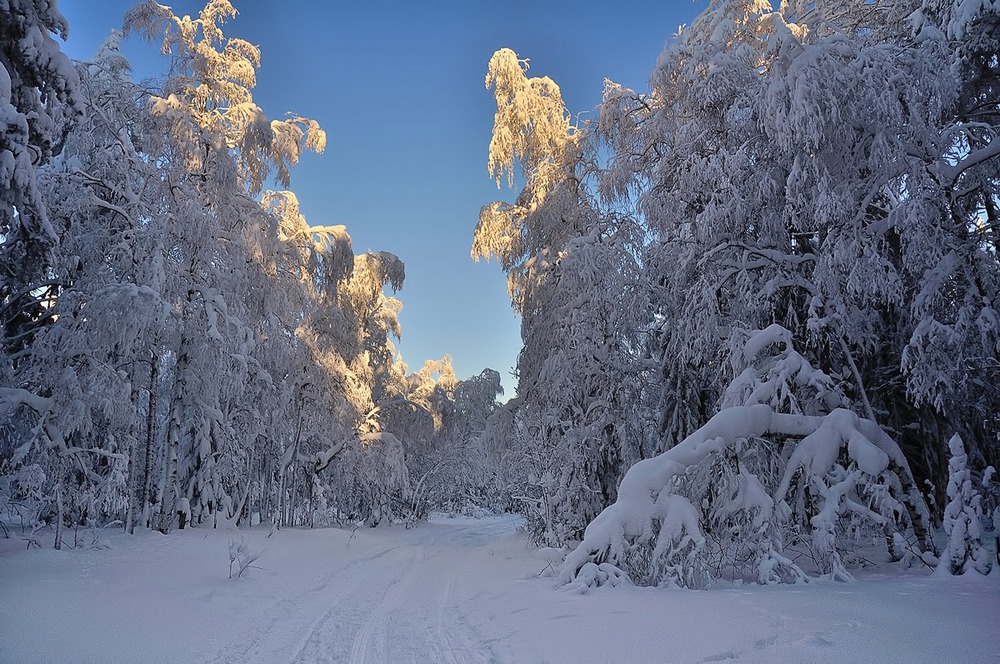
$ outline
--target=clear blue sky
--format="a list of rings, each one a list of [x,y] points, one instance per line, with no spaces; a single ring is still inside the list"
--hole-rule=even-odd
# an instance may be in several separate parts
[[[532,76],[547,75],[560,85],[566,104],[573,113],[593,110],[600,101],[605,77],[645,91],[647,78],[667,40],[708,5],[708,0],[528,1],[385,1],[233,0],[240,14],[223,28],[226,35],[243,38],[261,47],[262,64],[253,98],[270,117],[280,117],[288,111],[318,120],[329,136],[327,151],[321,156],[307,155],[292,175],[292,185],[308,221],[313,225],[346,224],[356,251],[383,250],[397,254],[406,264],[400,350],[413,371],[426,360],[451,354],[459,379],[477,374],[486,366],[501,372],[507,397],[513,396],[515,382],[510,374],[520,348],[519,321],[512,313],[506,291],[506,278],[495,263],[474,263],[468,254],[480,207],[494,200],[513,200],[516,192],[496,189],[485,168],[495,105],[483,83],[488,60],[494,51],[505,46],[530,59]],[[70,23],[70,36],[63,49],[73,58],[87,59],[134,2],[130,0],[59,0],[59,7]],[[139,74],[151,74],[162,60],[156,47],[131,38],[122,47]],[[205,2],[160,0],[180,15],[196,15]]]

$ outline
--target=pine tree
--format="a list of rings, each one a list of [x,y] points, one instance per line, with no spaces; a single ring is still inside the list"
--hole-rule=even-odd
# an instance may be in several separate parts
[[[949,477],[947,491],[949,501],[945,508],[943,526],[948,538],[948,543],[940,558],[939,569],[944,570],[953,575],[961,575],[972,569],[982,574],[988,574],[992,566],[988,551],[983,545],[980,519],[982,515],[980,493],[974,485],[968,467],[968,460],[961,437],[955,434],[949,441],[951,456],[949,463]]]
[[[53,32],[65,40],[69,26],[54,3],[37,0],[11,0],[0,6],[0,239],[0,321],[3,325],[3,348],[12,355],[29,345],[32,331],[52,319],[46,310],[58,293],[60,283],[46,271],[51,264],[50,250],[58,243],[58,236],[47,214],[36,179],[36,171],[60,151],[64,134],[81,111],[82,103],[77,72],[52,36]]]

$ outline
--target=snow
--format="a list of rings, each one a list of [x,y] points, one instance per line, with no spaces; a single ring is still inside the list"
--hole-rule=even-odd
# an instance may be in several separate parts
[[[816,582],[780,586],[721,585],[702,591],[625,586],[598,588],[583,596],[554,586],[550,562],[553,551],[528,548],[517,517],[451,518],[439,515],[415,528],[394,527],[273,531],[267,526],[239,530],[185,529],[166,536],[147,530],[132,536],[109,530],[81,534],[77,549],[25,548],[15,527],[9,539],[0,539],[0,599],[6,607],[0,619],[0,661],[157,662],[635,662],[790,661],[972,662],[992,660],[1000,649],[996,618],[1000,611],[1000,575],[935,576],[926,569],[885,563],[857,573],[856,583]],[[229,545],[245,537],[248,553],[261,555],[240,578],[228,579]]]

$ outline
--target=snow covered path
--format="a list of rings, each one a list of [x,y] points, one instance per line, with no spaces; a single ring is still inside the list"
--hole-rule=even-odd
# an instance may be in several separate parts
[[[282,530],[269,537],[266,528],[248,533],[249,551],[264,553],[242,579],[228,579],[228,541],[239,534],[200,529],[177,531],[167,537],[146,532],[131,538],[115,533],[101,533],[113,543],[110,549],[90,548],[94,535],[81,537],[85,546],[73,551],[13,550],[10,539],[0,561],[4,579],[0,593],[6,607],[21,607],[0,620],[0,661],[49,661],[68,658],[74,661],[357,662],[494,662],[493,653],[463,618],[455,593],[492,552],[486,547],[499,539],[517,538],[513,518],[449,520],[408,530],[401,527],[356,530]]]
[[[857,584],[821,583],[787,587],[724,587],[705,592],[641,588],[601,589],[583,596],[552,588],[552,580],[541,575],[547,564],[525,544],[511,516],[479,520],[440,518],[414,529],[284,530],[269,536],[266,528],[246,532],[250,550],[264,553],[243,579],[228,579],[228,541],[236,534],[197,528],[163,535],[103,533],[112,548],[89,548],[94,536],[80,537],[84,546],[70,551],[22,550],[20,539],[0,540],[0,662],[441,662],[458,664],[484,662],[992,662],[1000,650],[1000,577],[936,578],[920,570],[884,570],[867,574]]]
[[[392,538],[382,541],[354,559],[327,567],[315,584],[303,594],[294,594],[273,605],[260,607],[260,615],[252,623],[266,627],[251,629],[246,642],[235,641],[216,657],[217,662],[337,661],[368,662],[489,662],[493,657],[464,622],[452,600],[454,556],[446,555],[457,548],[468,550],[494,532],[484,523],[473,526],[431,526],[412,530],[394,529]],[[509,532],[510,522],[500,522],[500,527]],[[368,531],[358,531],[363,538]]]

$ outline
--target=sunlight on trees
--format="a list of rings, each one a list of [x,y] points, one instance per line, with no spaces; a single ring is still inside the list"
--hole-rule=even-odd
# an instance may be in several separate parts
[[[450,448],[472,449],[475,432],[454,424],[457,381],[445,360],[434,371],[409,376],[389,337],[400,337],[400,302],[383,291],[401,289],[405,270],[400,258],[382,251],[355,256],[344,225],[309,226],[292,191],[261,191],[270,177],[284,188],[303,150],[323,151],[326,138],[316,122],[299,116],[271,122],[252,99],[261,52],[247,41],[223,35],[222,24],[237,13],[229,1],[211,0],[195,19],[175,16],[166,6],[146,1],[127,14],[124,31],[160,44],[171,65],[163,84],[151,90],[133,84],[115,33],[91,60],[71,66],[47,37],[45,63],[25,62],[15,100],[42,94],[49,112],[32,136],[38,156],[20,176],[25,197],[10,200],[11,221],[51,220],[51,227],[33,230],[49,267],[4,282],[4,311],[12,315],[6,331],[0,410],[4,415],[2,473],[26,481],[5,483],[29,528],[122,524],[125,528],[239,525],[267,519],[277,527],[421,518],[429,507],[428,486],[446,485],[466,467]],[[10,29],[66,29],[58,14],[36,16],[27,10]],[[5,251],[22,251],[13,227],[4,227]],[[489,412],[497,393],[482,393],[476,406]],[[58,156],[50,147],[58,130],[67,133]],[[436,455],[452,456],[449,464],[426,465]],[[5,50],[21,37],[4,32]],[[421,474],[411,483],[408,463]]]
[[[222,30],[237,11],[228,0],[210,0],[194,19],[151,1],[135,6],[92,59],[70,63],[53,38],[69,28],[52,3],[17,0],[0,5],[0,478],[0,518],[21,523],[30,543],[44,535],[60,548],[67,527],[152,528],[417,524],[431,512],[520,511],[528,537],[561,566],[560,584],[578,590],[629,583],[705,587],[720,580],[770,583],[852,578],[863,545],[884,547],[885,560],[957,573],[991,569],[980,526],[998,508],[987,468],[1000,465],[1000,234],[999,10],[988,3],[941,0],[786,2],[716,0],[666,45],[642,91],[605,80],[603,101],[590,120],[570,113],[554,80],[529,76],[528,59],[504,47],[487,62],[485,84],[496,104],[486,174],[513,196],[483,205],[472,239],[471,258],[499,261],[522,329],[516,395],[501,406],[500,374],[490,368],[462,381],[447,355],[411,370],[397,351],[406,268],[401,257],[383,250],[357,254],[347,226],[303,217],[290,175],[305,151],[324,152],[327,136],[315,120],[293,114],[274,121],[253,101],[261,49]],[[118,42],[131,34],[158,46],[170,65],[162,81],[136,85]],[[253,560],[235,543],[229,561]]]

